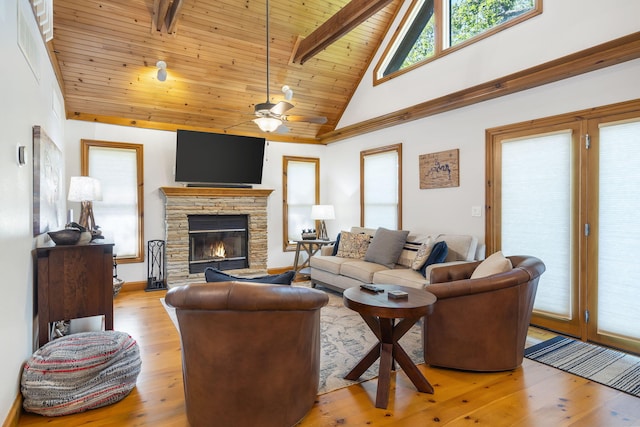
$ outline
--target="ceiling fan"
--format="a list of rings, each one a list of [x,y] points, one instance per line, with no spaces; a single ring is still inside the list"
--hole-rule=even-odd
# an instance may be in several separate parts
[[[255,105],[254,112],[256,118],[252,120],[257,124],[260,129],[265,132],[272,132],[277,131],[281,133],[288,131],[288,128],[282,123],[286,121],[291,122],[303,122],[319,124],[323,124],[327,122],[327,118],[322,116],[306,116],[284,115],[287,111],[295,106],[287,101],[281,101],[276,104],[270,102],[269,83],[269,0],[266,0],[266,101]]]

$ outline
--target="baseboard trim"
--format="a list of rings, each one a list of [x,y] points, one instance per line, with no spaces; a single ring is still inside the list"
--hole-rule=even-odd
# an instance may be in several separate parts
[[[2,427],[17,427],[19,422],[20,417],[22,410],[22,395],[18,392],[17,396],[12,405],[5,421],[3,422]]]
[[[125,281],[120,292],[122,293],[127,292],[145,290],[147,283],[146,281],[142,281],[130,282]]]
[[[273,268],[267,269],[267,274],[281,274],[291,270],[293,270],[293,266],[289,266],[291,267],[287,267]]]

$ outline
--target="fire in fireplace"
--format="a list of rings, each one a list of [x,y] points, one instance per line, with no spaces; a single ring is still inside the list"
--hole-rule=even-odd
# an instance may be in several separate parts
[[[201,273],[208,267],[213,267],[222,270],[226,270],[248,268],[248,215],[188,215],[189,229],[189,273]]]

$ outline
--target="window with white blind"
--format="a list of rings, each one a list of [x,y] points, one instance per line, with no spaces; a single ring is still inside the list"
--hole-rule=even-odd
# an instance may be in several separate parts
[[[319,159],[315,158],[296,157],[284,156],[283,161],[283,229],[284,233],[283,240],[284,250],[295,250],[295,240],[301,240],[302,229],[316,229],[315,221],[311,219],[311,209],[313,205],[319,204]]]
[[[382,227],[393,230],[402,228],[402,219],[401,200],[402,188],[401,173],[402,155],[401,144],[361,151],[361,226],[369,228],[375,228]]]
[[[114,251],[120,263],[135,262],[142,262],[144,258],[143,241],[143,146],[139,144],[108,142],[104,141],[82,140],[81,148],[82,152],[82,174],[98,179],[101,183],[103,199],[93,203],[94,216],[104,236],[114,243]]]

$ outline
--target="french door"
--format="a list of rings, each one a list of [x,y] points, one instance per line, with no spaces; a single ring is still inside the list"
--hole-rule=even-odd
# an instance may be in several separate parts
[[[597,342],[640,353],[640,311],[636,307],[640,298],[640,262],[634,259],[640,252],[640,167],[640,102],[633,102],[490,130],[487,134],[487,244],[488,254],[501,249],[506,255],[533,255],[542,259],[547,269],[540,280],[532,318],[533,324],[586,340]]]
[[[589,157],[588,167],[587,192],[594,200],[587,208],[587,222],[592,230],[588,238],[586,271],[588,300],[587,308],[591,318],[587,325],[588,339],[609,345],[629,349],[640,354],[640,262],[636,257],[640,247],[640,116],[636,113],[605,117],[588,121],[588,132],[591,136],[593,151]]]

